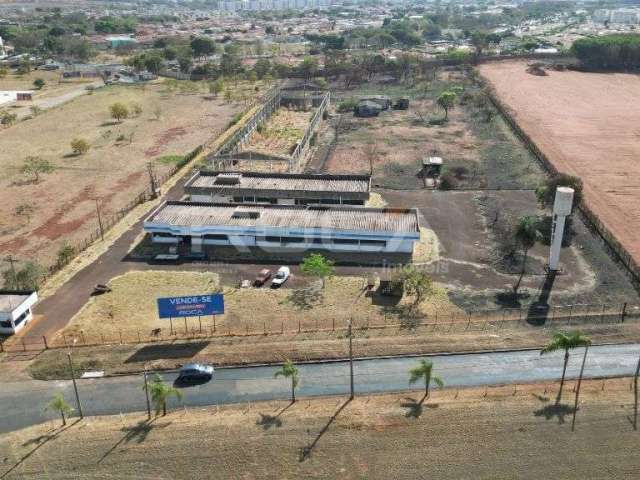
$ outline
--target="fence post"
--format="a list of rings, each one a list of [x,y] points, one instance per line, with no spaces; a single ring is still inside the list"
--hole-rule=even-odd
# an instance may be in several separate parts
[[[621,322],[624,323],[625,317],[626,316],[627,302],[624,302],[621,313]]]
[[[198,316],[199,326],[199,333],[202,334],[202,327],[201,318],[202,317]]]
[[[26,345],[24,339],[25,338],[21,338],[21,342],[23,347],[23,351],[27,352],[26,351]]]
[[[266,323],[267,322],[263,321],[263,325],[264,335],[267,335],[266,328]]]
[[[42,339],[43,337],[44,349],[47,350],[48,348],[48,344],[46,336],[43,335]]]
[[[604,321],[604,315],[606,307],[606,304],[603,304],[602,308],[601,319],[601,323],[605,322]]]
[[[299,317],[298,322],[298,333],[301,333],[301,321]]]

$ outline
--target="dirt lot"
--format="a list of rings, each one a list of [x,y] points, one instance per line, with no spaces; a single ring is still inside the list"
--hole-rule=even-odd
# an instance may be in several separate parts
[[[198,93],[187,94],[171,91],[160,84],[137,87],[106,87],[45,112],[33,119],[21,122],[0,132],[1,151],[0,163],[6,173],[0,181],[0,250],[23,259],[35,260],[46,265],[54,261],[58,250],[65,241],[74,244],[86,238],[97,226],[95,199],[99,199],[101,214],[105,217],[126,205],[149,184],[146,163],[152,160],[158,177],[168,171],[175,160],[224,129],[233,115],[241,109],[241,105],[227,104],[220,100],[206,100]],[[39,156],[55,165],[53,173],[42,175],[38,184],[28,180],[20,170],[26,156]],[[110,118],[108,106],[118,101],[130,105],[137,103],[142,107],[142,114],[118,124]],[[74,138],[83,138],[91,144],[90,152],[80,156],[73,155],[69,143]]]
[[[636,207],[640,196],[640,165],[637,161],[640,151],[637,126],[640,121],[640,111],[635,107],[640,93],[640,76],[629,74],[602,74],[568,71],[562,72],[548,71],[546,76],[537,76],[526,73],[526,62],[496,62],[480,66],[481,74],[490,81],[500,97],[513,112],[519,124],[559,170],[579,176],[584,181],[586,201],[594,212],[633,256],[640,263],[640,244],[637,233],[640,228],[640,210]]]
[[[373,185],[396,189],[417,189],[425,187],[420,174],[422,159],[427,156],[443,157],[445,170],[464,169],[462,173],[456,175],[459,186],[466,188],[531,188],[537,186],[543,176],[535,161],[498,115],[487,121],[475,106],[475,99],[483,94],[467,74],[451,69],[443,69],[435,80],[408,85],[369,84],[349,90],[338,87],[334,104],[338,104],[340,99],[357,98],[363,95],[384,94],[393,99],[403,96],[412,98],[408,111],[388,110],[373,118],[356,118],[350,112],[342,114],[340,120],[333,123],[338,126],[338,140],[333,151],[321,168],[329,173],[368,173],[373,166]],[[455,88],[459,91],[457,104],[449,113],[449,120],[442,124],[443,112],[435,101],[442,90]]]
[[[640,463],[637,453],[637,435],[630,423],[633,399],[628,379],[608,380],[603,392],[602,381],[583,381],[575,432],[570,432],[573,409],[571,388],[567,388],[566,402],[555,408],[547,385],[533,385],[435,391],[425,403],[420,405],[421,393],[409,393],[364,397],[346,403],[344,398],[334,397],[300,401],[292,405],[282,401],[216,408],[178,410],[149,422],[140,414],[112,417],[92,417],[63,428],[55,421],[0,437],[1,475],[5,479],[58,478],[138,478],[295,479],[299,478],[390,479],[438,478],[449,479],[636,478]]]
[[[360,277],[336,277],[327,280],[324,290],[319,283],[302,278],[290,280],[286,289],[223,287],[226,313],[216,317],[216,328],[223,332],[230,331],[237,333],[270,331],[292,331],[313,328],[332,328],[334,319],[340,327],[348,320],[347,314],[353,315],[355,321],[360,324],[364,322],[379,323],[386,320],[390,322],[407,309],[413,298],[406,296],[401,300],[391,298],[389,306],[385,304],[385,299],[376,295],[372,296],[364,291],[365,279]],[[170,329],[169,321],[158,319],[156,301],[157,297],[184,295],[218,291],[219,276],[211,273],[146,271],[128,273],[110,281],[112,292],[92,298],[63,332],[66,336],[117,338],[119,330],[129,337],[139,331],[146,337],[152,329],[162,329],[166,335]],[[436,310],[442,315],[460,311],[448,301],[445,290],[436,287],[435,292],[420,305],[420,315],[434,314]],[[190,328],[200,330],[200,323],[196,317],[187,321]],[[206,333],[212,325],[212,319],[208,317],[201,319]],[[173,329],[184,329],[184,321],[176,318]]]

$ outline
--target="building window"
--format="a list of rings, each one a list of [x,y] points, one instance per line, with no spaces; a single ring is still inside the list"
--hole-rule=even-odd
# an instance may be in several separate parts
[[[285,243],[302,243],[306,240],[302,237],[282,237],[282,242]]]
[[[358,244],[358,240],[346,239],[334,239],[332,242],[337,245],[356,245]]]
[[[6,321],[0,321],[0,327],[3,328],[13,328],[11,323],[12,322],[8,320]]]
[[[14,324],[16,327],[22,323],[30,312],[30,310],[27,310],[21,314],[18,318],[14,320]]]
[[[227,235],[217,234],[207,234],[203,236],[204,241],[205,240],[217,240],[226,241],[228,240],[228,236]]]
[[[375,246],[386,247],[387,242],[386,241],[378,240],[360,240],[360,245],[365,246]]]

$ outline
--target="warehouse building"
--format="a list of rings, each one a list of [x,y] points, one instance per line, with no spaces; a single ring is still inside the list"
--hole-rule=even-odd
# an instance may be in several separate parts
[[[411,254],[415,243],[420,237],[418,214],[416,209],[369,208],[348,206],[320,206],[257,204],[252,205],[225,203],[179,202],[164,202],[144,221],[144,231],[150,234],[154,243],[177,244],[189,247],[192,254],[203,254],[208,246],[231,246],[239,249],[257,247],[270,251],[287,251],[324,250],[336,252],[378,252]]]
[[[283,174],[278,173],[198,171],[185,184],[184,192],[190,196],[191,201],[215,203],[247,203],[288,205],[364,205],[369,198],[370,192],[370,176],[366,175]]]

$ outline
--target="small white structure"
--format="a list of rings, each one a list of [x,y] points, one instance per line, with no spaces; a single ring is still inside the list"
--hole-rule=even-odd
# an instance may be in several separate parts
[[[33,98],[33,91],[0,91],[0,105],[12,103],[18,101],[31,101]]]
[[[38,299],[37,292],[32,291],[0,290],[0,334],[11,335],[21,330],[33,317],[31,309]]]
[[[569,187],[557,187],[554,203],[553,212],[553,220],[549,261],[549,270],[556,272],[559,268],[560,253],[563,237],[566,217],[572,213],[574,190]]]

